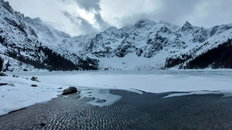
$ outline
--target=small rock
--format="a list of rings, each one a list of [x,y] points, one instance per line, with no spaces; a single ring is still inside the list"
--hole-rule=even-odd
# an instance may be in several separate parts
[[[34,81],[38,81],[38,78],[36,77],[32,77],[31,80]]]
[[[47,123],[40,123],[39,125],[43,127],[47,125]]]
[[[79,92],[76,90],[78,89],[74,87],[70,87],[66,89],[65,89],[62,94],[63,95],[73,94]]]
[[[57,88],[60,89],[62,89],[62,87]]]
[[[33,87],[38,87],[38,85],[34,84],[30,85]]]
[[[107,101],[104,99],[97,99],[96,102],[99,103],[103,103]]]
[[[0,76],[7,76],[7,74],[0,72]]]
[[[20,76],[13,75],[13,77],[19,78],[18,77]]]
[[[0,86],[4,86],[9,84],[8,83],[0,83]]]
[[[29,71],[27,69],[23,69],[23,71]]]

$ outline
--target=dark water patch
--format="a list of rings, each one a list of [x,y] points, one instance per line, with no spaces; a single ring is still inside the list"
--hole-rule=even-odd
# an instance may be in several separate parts
[[[23,110],[0,117],[0,130],[10,130],[15,129],[19,130],[30,129],[34,130],[38,129],[49,130],[53,129],[56,130],[71,130],[75,129],[80,130],[84,130],[88,129],[93,130],[128,130],[132,129],[139,130],[193,130],[212,130],[219,129],[217,130],[232,129],[232,98],[222,98],[221,95],[216,95],[212,94],[199,96],[195,95],[170,98],[163,98],[163,97],[173,93],[162,93],[158,94],[148,93],[139,94],[120,90],[112,90],[111,93],[123,96],[120,100],[111,106],[103,107],[93,106],[85,103],[91,99],[76,99],[77,95],[71,95],[65,98],[61,96],[45,104],[40,104],[32,106]]]

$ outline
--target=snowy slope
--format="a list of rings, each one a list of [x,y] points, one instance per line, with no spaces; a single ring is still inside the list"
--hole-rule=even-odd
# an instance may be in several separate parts
[[[5,58],[4,65],[5,63],[4,69],[5,71],[26,70],[31,70],[31,68],[45,69],[50,70],[70,70],[91,69],[95,69],[91,65],[95,62],[90,59],[86,60],[74,54],[62,49],[58,45],[59,43],[63,43],[62,41],[67,38],[71,38],[67,34],[58,31],[47,25],[42,23],[39,19],[31,19],[27,17],[24,17],[24,15],[14,11],[11,7],[8,2],[1,0],[0,3],[0,55]],[[91,62],[90,66],[88,62]]]
[[[39,18],[31,19],[30,17],[26,17],[25,20],[25,22],[29,24],[35,31],[35,32],[40,40],[44,42],[43,43],[44,45],[53,47],[57,45],[54,44],[58,44],[64,40],[69,38],[71,37],[67,34],[63,32],[61,32],[55,29],[49,25],[45,23]]]

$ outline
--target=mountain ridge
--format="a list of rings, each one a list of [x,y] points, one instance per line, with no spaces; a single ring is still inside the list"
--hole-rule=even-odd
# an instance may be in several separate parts
[[[156,22],[144,19],[139,21],[135,24],[121,28],[111,27],[102,32],[82,36],[72,37],[65,33],[57,30],[48,25],[38,18],[34,19],[29,18],[18,12],[16,12],[10,7],[9,3],[2,0],[0,2],[0,20],[1,18],[0,27],[0,55],[4,60],[5,71],[26,70],[39,70],[43,69],[48,70],[141,70],[164,69],[168,69],[172,68],[181,69],[232,68],[231,56],[229,56],[231,51],[232,28],[232,24],[227,24],[219,25],[209,28],[200,27],[194,26],[187,21],[182,27],[165,22]],[[226,55],[222,53],[224,49],[226,51]],[[213,55],[208,61],[206,58]]]

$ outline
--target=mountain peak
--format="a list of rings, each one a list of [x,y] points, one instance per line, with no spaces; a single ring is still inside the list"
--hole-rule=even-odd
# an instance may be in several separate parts
[[[186,21],[184,25],[182,26],[181,30],[184,31],[193,29],[193,27],[191,23],[187,21]]]
[[[187,20],[183,26],[192,26],[192,24],[188,21]]]

